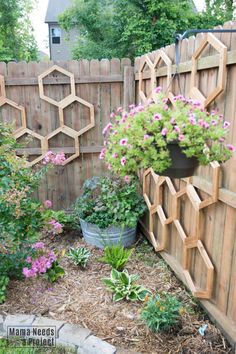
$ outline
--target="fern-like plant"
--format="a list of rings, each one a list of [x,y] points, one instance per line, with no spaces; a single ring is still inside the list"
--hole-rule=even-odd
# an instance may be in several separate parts
[[[119,245],[106,246],[104,250],[104,254],[100,259],[99,257],[99,261],[103,263],[110,264],[114,269],[119,270],[123,270],[124,267],[128,261],[133,252],[133,249],[125,249],[123,245],[117,244]]]
[[[140,277],[137,275],[129,275],[128,271],[126,270],[125,269],[122,273],[114,269],[112,269],[110,278],[104,278],[103,281],[106,286],[107,286],[107,290],[114,293],[113,296],[113,301],[119,301],[123,299],[129,300],[132,301],[138,301],[136,300],[144,301],[146,295],[150,294],[150,291],[146,289],[141,285],[135,284],[136,280]]]
[[[4,303],[6,299],[6,294],[7,286],[9,282],[9,277],[8,277],[4,275],[2,276],[0,276],[0,304]]]
[[[75,265],[80,266],[83,268],[85,268],[87,264],[88,260],[90,256],[90,252],[85,248],[83,247],[81,248],[70,248],[69,253],[68,251],[68,256],[72,261]]]

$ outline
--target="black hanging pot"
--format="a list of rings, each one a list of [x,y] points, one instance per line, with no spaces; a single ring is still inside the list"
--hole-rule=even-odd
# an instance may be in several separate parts
[[[178,141],[172,141],[174,142],[169,142],[167,145],[168,151],[169,149],[170,157],[172,162],[170,167],[169,167],[161,173],[157,173],[163,176],[167,176],[171,178],[181,178],[193,176],[194,172],[194,171],[199,164],[197,158],[193,157],[189,158],[183,153],[181,148],[178,143]]]

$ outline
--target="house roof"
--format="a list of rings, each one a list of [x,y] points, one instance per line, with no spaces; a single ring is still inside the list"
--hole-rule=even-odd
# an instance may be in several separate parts
[[[48,6],[45,19],[45,23],[54,22],[52,23],[58,22],[58,15],[59,15],[65,11],[66,9],[72,5],[72,0],[49,0],[48,2]]]

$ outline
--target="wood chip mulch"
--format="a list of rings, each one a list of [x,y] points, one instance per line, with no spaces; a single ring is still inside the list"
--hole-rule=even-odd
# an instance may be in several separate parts
[[[179,281],[161,258],[155,253],[147,242],[142,240],[137,244],[136,249],[126,267],[130,274],[139,274],[138,282],[148,288],[154,293],[161,291],[167,291],[181,300],[186,309],[178,326],[168,332],[153,334],[147,328],[139,319],[139,314],[142,304],[138,302],[121,301],[116,303],[112,301],[112,295],[107,291],[101,279],[110,275],[111,267],[101,263],[97,259],[102,255],[102,251],[87,245],[78,235],[71,233],[46,242],[56,250],[84,246],[92,252],[87,268],[82,270],[74,265],[65,257],[60,261],[66,272],[65,277],[53,285],[42,279],[29,279],[22,281],[11,281],[7,295],[7,301],[0,306],[0,314],[13,314],[20,313],[41,315],[55,319],[77,324],[90,329],[97,336],[118,347],[141,353],[156,354],[172,354],[176,353],[187,354],[204,354],[233,353],[232,349],[220,332],[209,320],[207,316]],[[208,325],[205,336],[201,336],[197,330],[204,324]]]

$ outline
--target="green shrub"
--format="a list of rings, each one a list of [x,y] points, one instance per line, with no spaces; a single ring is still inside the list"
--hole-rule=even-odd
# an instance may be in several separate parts
[[[114,293],[113,297],[113,301],[119,301],[123,299],[134,301],[141,300],[139,301],[144,301],[146,295],[151,293],[150,292],[150,291],[144,288],[143,286],[135,284],[136,281],[139,277],[136,275],[129,275],[127,269],[122,272],[120,272],[116,271],[118,270],[112,269],[111,273],[110,278],[104,278],[103,281],[109,291]]]
[[[102,177],[103,178],[94,177],[94,178],[85,182],[83,188],[83,195],[78,198],[75,204],[74,209],[76,215],[87,222],[94,224],[103,229],[113,225],[135,227],[140,216],[145,212],[146,208],[143,197],[141,195],[138,191],[138,183],[133,179],[128,183],[123,180],[118,178]]]
[[[74,264],[82,267],[85,268],[87,264],[88,260],[90,256],[90,252],[85,248],[83,247],[81,248],[70,248],[68,255],[68,256],[72,261]]]
[[[133,252],[133,249],[125,249],[124,246],[117,244],[119,245],[114,245],[110,247],[106,246],[104,250],[104,254],[100,259],[99,257],[99,261],[104,263],[109,264],[115,269],[118,270],[122,270],[128,261]]]
[[[163,331],[167,330],[175,325],[179,322],[181,314],[182,305],[175,296],[173,296],[163,293],[164,294],[148,297],[147,296],[146,301],[141,313],[140,317],[142,321],[144,321],[150,330],[154,332]]]
[[[9,282],[9,277],[1,275],[0,278],[0,304],[4,303],[6,299],[6,294],[7,286]]]
[[[56,282],[59,278],[63,277],[65,273],[64,269],[60,266],[58,261],[54,261],[52,264],[51,268],[47,270],[47,271],[44,276],[45,276],[46,279],[52,283]]]

